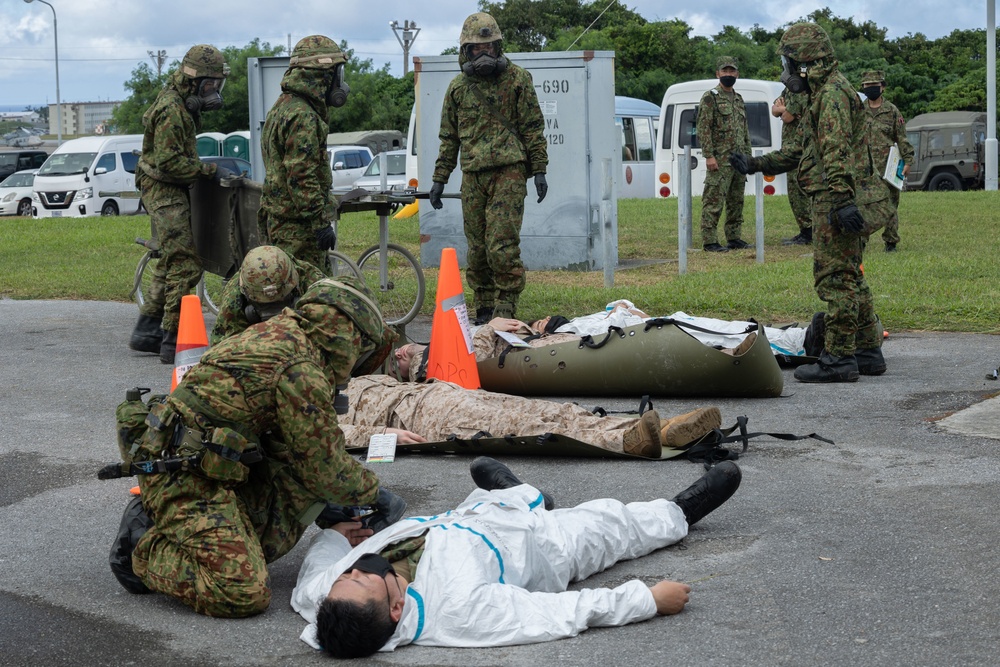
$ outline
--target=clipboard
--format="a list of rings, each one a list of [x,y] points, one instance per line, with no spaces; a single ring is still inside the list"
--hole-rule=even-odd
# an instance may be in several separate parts
[[[898,190],[902,190],[905,183],[905,176],[903,173],[905,163],[901,156],[897,146],[893,145],[890,149],[883,177],[887,182]]]

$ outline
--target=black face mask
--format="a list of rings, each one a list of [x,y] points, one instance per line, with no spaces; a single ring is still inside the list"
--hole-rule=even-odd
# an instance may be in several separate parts
[[[346,571],[359,570],[363,572],[377,575],[383,578],[390,573],[395,575],[395,571],[393,567],[387,560],[377,553],[367,553],[358,558]]]
[[[868,99],[873,100],[878,100],[882,93],[881,86],[879,85],[875,85],[873,86],[868,86],[863,88],[862,91]]]
[[[724,87],[728,88],[732,87],[735,83],[738,78],[734,76],[727,75],[720,77],[720,82]]]

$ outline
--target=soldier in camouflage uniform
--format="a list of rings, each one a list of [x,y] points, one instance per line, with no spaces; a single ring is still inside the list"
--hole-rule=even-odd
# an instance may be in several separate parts
[[[267,115],[263,129],[261,147],[266,173],[262,190],[259,224],[269,243],[280,247],[291,256],[328,272],[327,252],[336,246],[336,236],[331,225],[336,216],[336,206],[332,191],[332,177],[326,145],[329,128],[327,121],[329,106],[340,107],[346,103],[349,87],[344,80],[345,55],[334,41],[324,36],[314,35],[302,39],[296,44],[281,83],[282,92]]]
[[[722,57],[718,59],[716,75],[721,83],[702,96],[698,108],[696,132],[707,168],[702,200],[701,230],[704,251],[725,252],[731,249],[742,249],[750,247],[741,237],[745,182],[745,176],[735,171],[728,163],[728,157],[732,152],[749,153],[750,149],[748,121],[743,98],[733,87],[738,77],[738,64],[734,58]],[[725,247],[718,243],[717,227],[724,205],[726,213],[725,232],[727,243]]]
[[[860,374],[880,375],[887,369],[881,350],[881,330],[874,312],[871,293],[861,268],[867,226],[861,210],[885,200],[888,196],[880,174],[876,174],[867,143],[867,115],[855,90],[840,72],[828,34],[815,23],[797,23],[786,29],[777,48],[783,62],[782,80],[790,89],[801,88],[809,95],[801,150],[783,148],[758,158],[735,154],[729,159],[740,172],[778,174],[798,166],[798,180],[804,192],[811,197],[814,256],[814,281],[818,297],[829,305],[825,318],[825,346],[817,363],[797,367],[794,374],[800,382],[855,382]]]
[[[461,150],[462,183],[461,188],[464,229],[468,244],[466,279],[474,294],[475,322],[480,325],[493,317],[514,317],[519,296],[525,286],[525,271],[520,254],[520,230],[523,217],[527,178],[533,174],[539,204],[548,191],[545,176],[548,161],[544,121],[530,74],[503,57],[501,47],[502,36],[494,19],[484,12],[467,17],[461,33],[459,61],[463,72],[449,84],[444,98],[440,131],[440,150],[433,174],[429,201],[436,210],[442,207],[441,196]]]
[[[808,100],[807,96],[800,93],[794,95],[786,87],[782,94],[772,105],[772,115],[782,120],[782,148],[792,147],[792,151],[801,143],[803,130],[800,122]],[[812,228],[810,202],[798,182],[798,169],[796,168],[786,173],[789,203],[800,232],[791,238],[781,240],[783,245],[812,245]]]
[[[300,294],[309,286],[325,277],[321,271],[310,264],[293,258],[276,246],[259,246],[247,253],[241,265],[238,280],[230,280],[224,289],[217,318],[211,333],[211,342],[214,346],[224,338],[244,331],[248,326],[264,321],[277,314],[285,307],[293,307]]]
[[[862,76],[862,91],[867,97],[866,105],[869,116],[869,145],[876,170],[882,175],[886,165],[891,147],[895,144],[904,163],[903,174],[908,175],[915,151],[906,137],[905,120],[896,106],[884,98],[885,82],[884,72],[876,70],[864,72]],[[884,227],[882,235],[886,252],[894,252],[900,239],[898,233],[898,209],[900,190],[886,183],[889,196],[889,205],[885,207],[885,215],[881,216],[876,215],[867,220],[872,232]]]
[[[384,323],[362,281],[345,278],[337,281],[328,278],[310,287],[290,309],[211,348],[164,402],[153,405],[133,461],[140,462],[202,455],[197,463],[179,470],[140,476],[142,505],[154,524],[138,541],[131,556],[131,568],[147,589],[176,597],[199,613],[221,617],[245,617],[265,611],[271,598],[266,564],[286,554],[330,503],[352,506],[382,503],[378,478],[344,451],[344,436],[333,408],[336,388],[346,385],[351,375],[368,372],[382,362],[396,336]]]
[[[143,204],[150,213],[161,255],[153,268],[152,284],[129,342],[131,350],[159,353],[162,363],[173,364],[182,297],[192,292],[201,277],[202,269],[196,250],[191,225],[189,186],[199,179],[220,179],[233,175],[228,169],[200,160],[196,148],[196,136],[200,128],[200,112],[219,109],[222,105],[221,91],[229,70],[222,53],[210,45],[198,45],[191,48],[184,57],[178,70],[171,75],[167,84],[143,116],[144,133],[142,151],[136,170],[136,184],[141,191]]]

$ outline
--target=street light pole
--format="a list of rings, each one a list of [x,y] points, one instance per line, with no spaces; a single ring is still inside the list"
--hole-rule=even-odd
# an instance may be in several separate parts
[[[390,21],[389,24],[393,31],[398,41],[403,49],[404,58],[403,77],[408,73],[409,61],[409,49],[420,30],[415,23],[409,20],[405,20],[402,29],[402,38],[398,31],[400,27],[397,21]]]
[[[53,24],[55,47],[55,61],[56,83],[57,113],[57,141],[61,146],[62,140],[62,122],[61,103],[59,81],[58,37],[56,12],[53,5],[45,0],[36,0],[38,1],[49,6],[53,14]],[[24,2],[29,4],[35,0],[24,0]]]

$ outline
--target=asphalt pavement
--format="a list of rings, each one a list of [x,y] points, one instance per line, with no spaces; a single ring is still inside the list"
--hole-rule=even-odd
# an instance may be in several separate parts
[[[786,370],[783,396],[771,399],[657,399],[653,405],[665,417],[705,405],[719,405],[727,424],[746,414],[751,430],[819,434],[834,441],[754,439],[741,461],[743,486],[728,503],[697,525],[682,543],[591,577],[587,586],[612,586],[634,577],[650,583],[666,577],[692,583],[691,602],[682,614],[621,628],[594,629],[572,639],[531,646],[473,650],[408,647],[353,664],[403,665],[650,664],[742,666],[879,665],[996,665],[1000,633],[1000,578],[996,558],[1000,422],[1000,383],[985,378],[1000,362],[997,336],[892,331],[884,349],[889,372],[851,384],[803,385]],[[107,556],[132,484],[128,480],[98,481],[96,470],[117,458],[114,411],[130,386],[167,392],[172,369],[153,356],[128,350],[127,339],[138,313],[134,304],[0,299],[0,663],[14,667],[74,665],[318,665],[331,663],[297,638],[305,624],[287,603],[306,548],[304,543],[270,567],[273,601],[267,613],[246,620],[204,618],[162,595],[132,596],[119,586],[108,569]],[[685,461],[517,458],[506,461],[522,478],[549,492],[562,507],[605,495],[628,501],[675,494],[703,473],[701,466]],[[472,487],[466,457],[406,456],[376,468],[385,483],[408,500],[411,514],[430,514],[456,505]],[[622,410],[637,407],[637,399],[584,399],[580,404]],[[428,323],[421,320],[410,332],[426,340]]]

